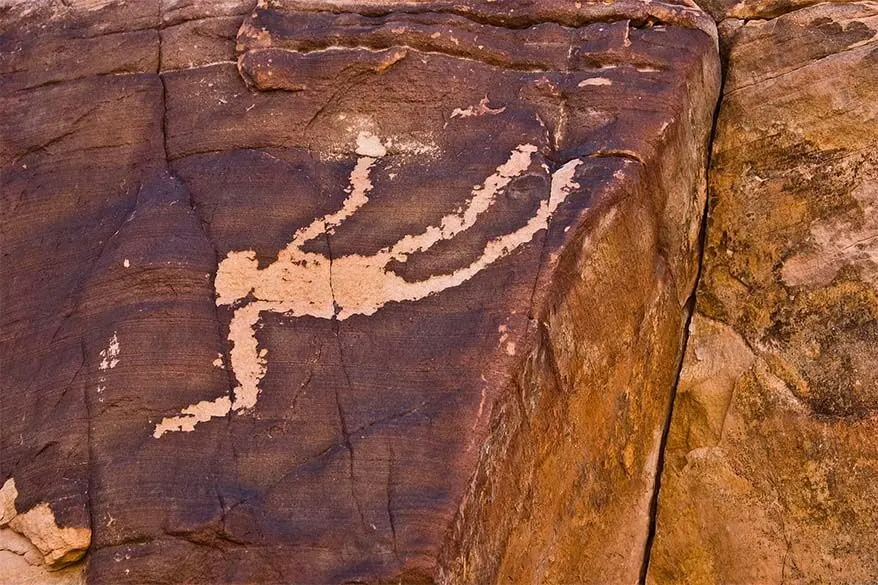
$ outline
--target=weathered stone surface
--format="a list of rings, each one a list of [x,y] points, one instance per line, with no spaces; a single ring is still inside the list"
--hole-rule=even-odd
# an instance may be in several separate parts
[[[796,10],[820,4],[833,4],[842,5],[850,2],[847,0],[699,0],[698,5],[711,14],[718,23],[725,20],[769,20]]]
[[[2,511],[0,518],[0,528],[11,530],[25,539],[34,547],[41,556],[37,561],[50,567],[59,567],[76,561],[84,555],[91,541],[90,528],[59,527],[48,504],[42,503],[21,513],[17,512],[16,501],[18,493],[13,479],[8,479],[0,489],[0,507]]]
[[[641,572],[659,448],[697,265],[698,235],[705,195],[705,147],[719,85],[715,30],[707,15],[690,5],[657,2],[581,3],[547,1],[494,4],[339,2],[252,3],[158,2],[12,3],[3,14],[2,50],[3,284],[0,477],[15,484],[14,513],[48,509],[60,530],[91,530],[84,578],[87,583],[343,583],[634,582]],[[0,553],[26,559],[26,543],[17,540]]]
[[[728,72],[713,149],[710,205],[704,265],[670,431],[661,486],[658,526],[649,574],[653,584],[873,583],[878,573],[878,366],[878,225],[875,218],[878,183],[878,2],[815,5],[766,21],[753,21],[737,28],[723,41],[728,47]]]
[[[126,8],[107,21],[93,19],[86,9],[24,3],[10,8],[4,17],[2,41],[3,92],[0,98],[0,159],[2,163],[2,317],[0,351],[3,397],[0,413],[0,477],[16,485],[15,509],[21,514],[47,507],[60,529],[90,529],[89,417],[85,383],[90,367],[97,368],[99,348],[87,347],[88,338],[99,324],[83,321],[75,309],[85,296],[83,285],[91,267],[101,258],[105,245],[131,209],[141,180],[164,162],[161,141],[161,84],[154,74],[158,56],[157,35],[123,29],[145,25],[136,5]],[[71,560],[61,546],[59,560]],[[53,550],[39,550],[41,554],[54,557]],[[95,55],[86,60],[82,52]]]
[[[51,570],[44,564],[42,554],[28,539],[10,528],[2,527],[0,531],[0,584],[5,585],[82,585],[84,577],[83,565],[79,563],[57,570]]]

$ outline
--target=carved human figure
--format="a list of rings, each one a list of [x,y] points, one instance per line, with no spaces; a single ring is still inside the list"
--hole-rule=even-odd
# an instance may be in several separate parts
[[[390,302],[416,301],[460,285],[495,262],[532,240],[537,232],[547,227],[551,215],[577,185],[572,179],[580,160],[569,161],[552,174],[549,197],[541,202],[535,213],[518,229],[487,242],[478,258],[469,264],[449,273],[435,275],[411,283],[387,268],[392,261],[405,262],[411,254],[428,250],[439,242],[449,240],[475,225],[480,216],[492,206],[503,189],[532,166],[537,147],[531,144],[520,144],[511,151],[507,160],[474,189],[463,206],[417,234],[411,234],[369,256],[354,254],[333,258],[303,249],[307,243],[325,234],[331,234],[347,219],[368,203],[372,187],[371,170],[386,151],[378,137],[361,132],[357,146],[358,159],[349,177],[346,197],[339,211],[315,219],[308,225],[297,230],[273,263],[260,269],[254,250],[231,251],[219,264],[215,282],[218,305],[234,308],[227,339],[231,342],[230,364],[238,384],[231,396],[225,395],[184,408],[179,415],[163,419],[155,428],[153,436],[157,438],[170,431],[191,431],[200,422],[253,408],[260,393],[259,385],[267,370],[267,350],[258,348],[256,329],[262,313],[273,312],[292,317],[310,316],[318,318],[343,320],[355,315],[371,315]]]

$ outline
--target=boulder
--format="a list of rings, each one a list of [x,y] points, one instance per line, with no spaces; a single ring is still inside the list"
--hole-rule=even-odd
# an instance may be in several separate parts
[[[4,228],[0,477],[17,487],[12,511],[49,510],[58,530],[88,530],[89,552],[78,563],[86,583],[344,583],[636,582],[643,570],[659,455],[698,267],[699,234],[706,195],[706,151],[720,80],[715,26],[707,15],[692,4],[627,0],[615,4],[542,0],[491,3],[336,1],[247,2],[13,2],[1,13]]]

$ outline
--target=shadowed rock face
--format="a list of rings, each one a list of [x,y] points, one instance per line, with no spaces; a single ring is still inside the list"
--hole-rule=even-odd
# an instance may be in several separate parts
[[[641,573],[659,448],[697,268],[698,236],[705,196],[705,151],[719,83],[715,28],[707,15],[690,5],[657,2],[577,3],[548,1],[491,3],[266,2],[162,2],[11,3],[3,6],[0,45],[3,193],[1,477],[16,491],[5,507],[0,557],[13,581],[112,583],[633,583]],[[11,519],[50,511],[48,551]],[[45,573],[75,560],[89,547],[84,560],[61,572]]]
[[[810,6],[767,21],[721,23],[728,54],[728,69],[713,148],[710,203],[703,270],[670,430],[649,582],[657,584],[872,583],[878,573],[878,441],[878,385],[875,348],[878,341],[878,227],[875,216],[878,193],[878,4],[871,2]],[[763,4],[746,2],[738,8],[758,13]]]

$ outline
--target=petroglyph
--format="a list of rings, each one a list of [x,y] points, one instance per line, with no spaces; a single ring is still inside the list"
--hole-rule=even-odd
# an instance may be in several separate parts
[[[578,87],[593,86],[605,86],[612,85],[612,81],[610,79],[602,77],[597,77],[593,78],[589,78],[579,82]]]
[[[120,346],[116,332],[114,332],[108,344],[107,348],[100,352],[101,361],[98,368],[102,370],[113,369],[119,362]]]
[[[465,109],[457,108],[453,111],[450,117],[454,118],[458,117],[463,118],[486,115],[497,115],[504,112],[506,109],[505,107],[495,108],[490,107],[488,97],[484,97],[477,106],[471,106]]]
[[[111,370],[117,366],[119,362],[120,347],[116,331],[109,342],[107,348],[98,352],[101,359],[99,366],[100,371]],[[99,396],[99,403],[104,401],[102,394],[106,389],[106,375],[100,375],[96,390]]]
[[[440,242],[449,240],[475,225],[477,221],[495,202],[499,194],[516,178],[525,174],[535,163],[536,145],[520,144],[513,149],[506,160],[481,184],[474,187],[466,204],[417,234],[411,234],[369,256],[353,254],[331,259],[321,253],[305,251],[305,244],[319,237],[333,234],[340,225],[368,203],[373,186],[371,176],[376,163],[387,154],[387,143],[367,132],[360,132],[356,141],[357,161],[348,178],[347,196],[338,211],[316,219],[294,233],[288,245],[281,250],[276,261],[260,270],[254,250],[232,251],[220,262],[215,282],[218,306],[231,306],[235,310],[229,326],[230,365],[238,384],[233,393],[186,407],[176,416],[163,419],[153,430],[155,439],[174,431],[192,431],[198,423],[252,408],[256,404],[260,391],[259,385],[267,370],[267,350],[258,348],[256,333],[263,312],[272,312],[289,316],[344,320],[356,315],[372,315],[389,303],[413,302],[461,285],[492,264],[532,240],[537,232],[547,227],[551,215],[578,185],[573,179],[580,160],[569,161],[552,174],[549,196],[541,202],[535,213],[518,229],[487,242],[478,257],[468,265],[448,273],[434,275],[424,280],[409,282],[386,267],[393,261],[404,263],[414,253],[427,251]],[[505,351],[515,352],[511,344]]]

